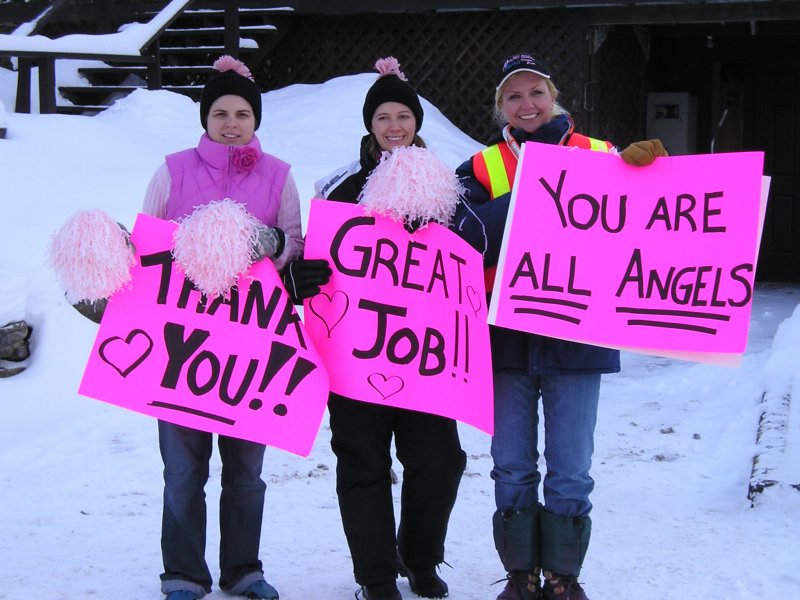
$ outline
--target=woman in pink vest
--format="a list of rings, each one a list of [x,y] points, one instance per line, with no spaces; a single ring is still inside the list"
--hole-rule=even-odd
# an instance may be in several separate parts
[[[177,220],[189,215],[198,207],[227,198],[243,205],[261,222],[255,256],[272,260],[278,269],[303,253],[298,192],[287,163],[263,152],[255,132],[261,122],[261,92],[244,64],[230,57],[222,57],[213,65],[218,72],[204,87],[200,104],[200,120],[205,131],[196,147],[166,157],[166,162],[155,173],[147,189],[143,212],[159,218]],[[204,489],[209,473],[209,461],[212,451],[212,434],[159,420],[159,445],[164,464],[165,483],[162,528],[162,552],[164,572],[161,576],[161,588],[168,600],[195,600],[211,592],[212,579],[205,558],[206,510]],[[278,593],[264,578],[259,553],[265,486],[261,474],[265,445],[219,435],[218,445],[222,463],[220,509],[220,587],[229,594],[254,599],[278,599]]]

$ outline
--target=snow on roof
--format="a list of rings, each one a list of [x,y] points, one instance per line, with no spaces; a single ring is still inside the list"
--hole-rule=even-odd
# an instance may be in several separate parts
[[[41,35],[31,36],[8,34],[0,34],[0,52],[7,54],[38,52],[65,55],[88,55],[95,54],[125,56],[140,56],[142,48],[165,26],[188,5],[191,0],[173,0],[148,23],[133,23],[122,26],[118,33],[93,35],[89,34],[72,34],[53,39]],[[17,31],[22,31],[19,27]]]

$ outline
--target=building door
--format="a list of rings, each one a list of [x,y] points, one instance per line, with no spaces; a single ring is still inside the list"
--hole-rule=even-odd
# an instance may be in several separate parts
[[[771,186],[756,275],[757,282],[800,282],[800,60],[800,20],[762,23],[693,24],[654,27],[652,50],[648,67],[648,82],[653,92],[686,92],[698,98],[697,152],[719,152],[763,151],[765,156],[765,174],[771,177]]]
[[[753,112],[753,147],[765,149],[765,174],[771,177],[769,200],[758,265],[757,276],[758,281],[800,282],[800,101],[800,67],[796,58],[800,52],[800,42],[787,40],[775,43],[768,53],[760,53],[765,60],[758,60],[755,69],[755,86],[751,89]]]

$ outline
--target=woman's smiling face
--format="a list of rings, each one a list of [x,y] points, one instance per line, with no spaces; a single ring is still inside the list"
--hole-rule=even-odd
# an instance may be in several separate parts
[[[245,145],[252,139],[255,128],[255,116],[251,106],[242,96],[232,95],[225,95],[220,97],[211,105],[207,119],[207,131],[209,136],[213,141],[227,145]]]
[[[512,128],[520,128],[530,134],[552,119],[555,100],[547,83],[547,79],[531,72],[524,71],[511,76],[503,85],[498,103],[499,108]]]
[[[390,151],[398,147],[406,147],[412,144],[415,136],[416,128],[416,119],[411,109],[402,103],[394,102],[384,102],[377,107],[371,121],[372,132],[382,150]]]

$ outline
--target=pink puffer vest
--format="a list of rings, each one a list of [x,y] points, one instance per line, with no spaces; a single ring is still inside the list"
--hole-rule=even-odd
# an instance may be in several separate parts
[[[258,139],[254,135],[248,144],[240,146],[229,146],[215,142],[204,133],[197,147],[166,156],[166,161],[171,180],[171,188],[165,216],[169,220],[177,220],[192,213],[197,207],[228,198],[242,204],[265,225],[272,226],[276,224],[281,196],[290,167],[288,163],[262,152]]]

